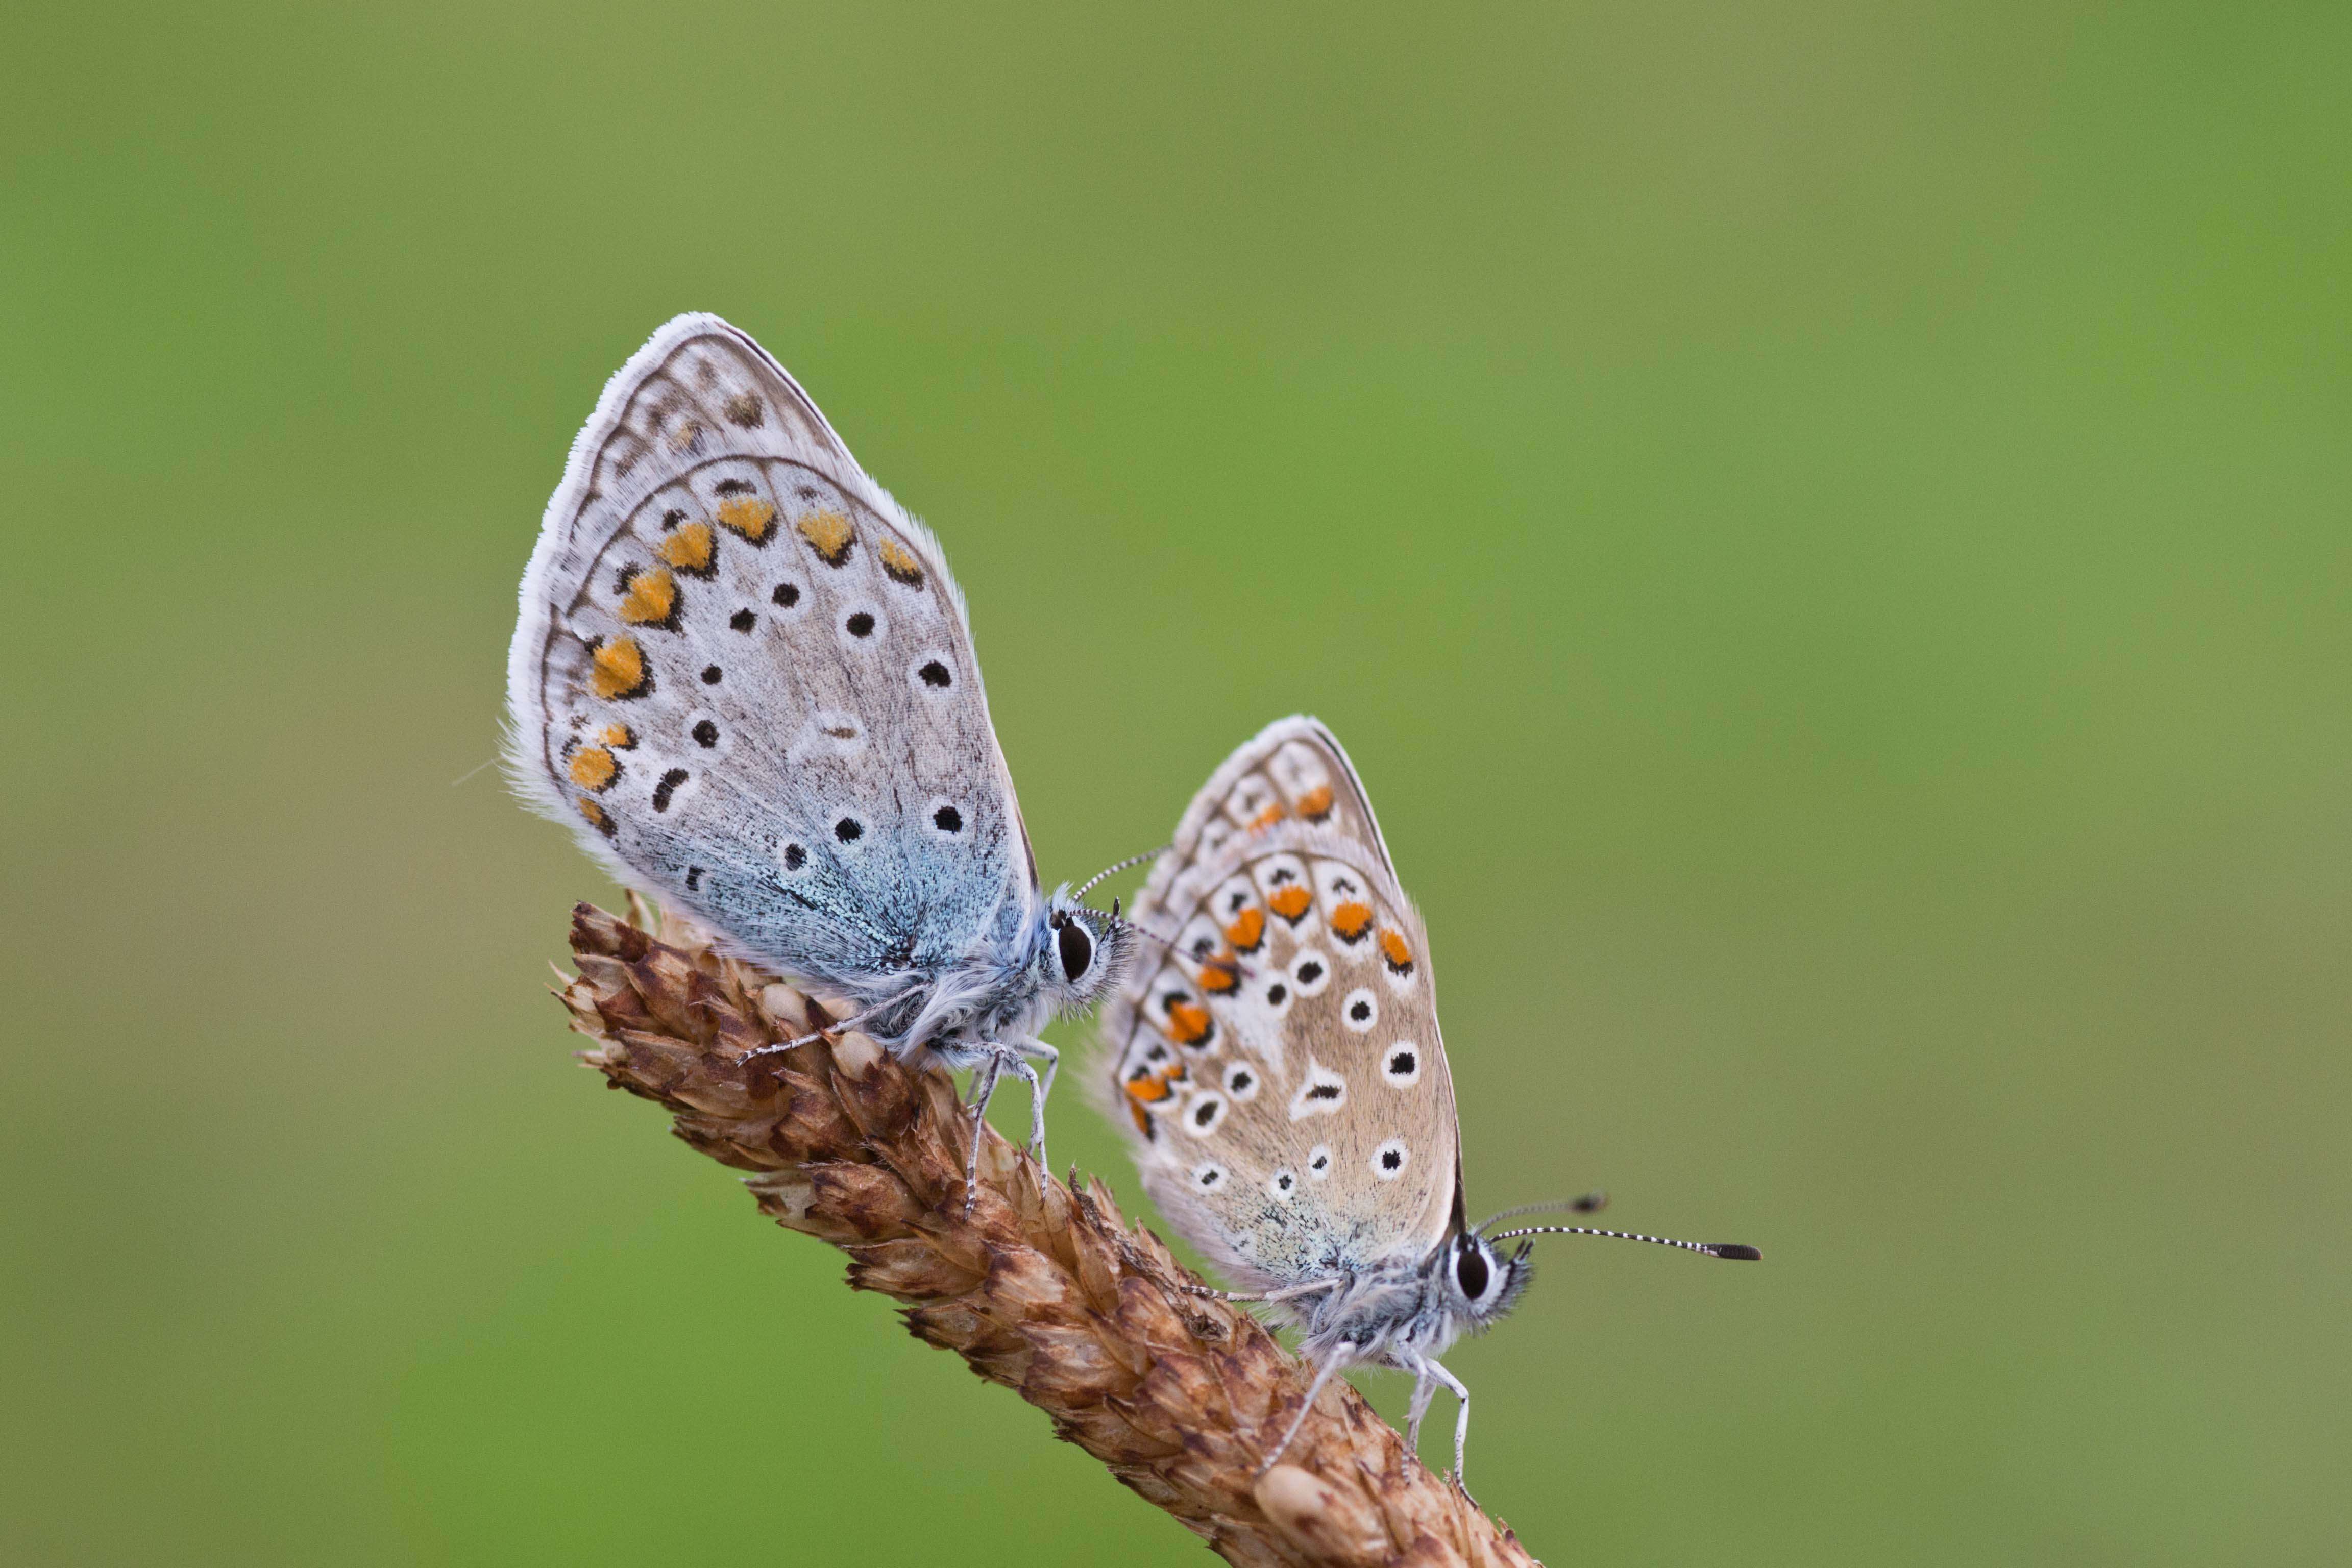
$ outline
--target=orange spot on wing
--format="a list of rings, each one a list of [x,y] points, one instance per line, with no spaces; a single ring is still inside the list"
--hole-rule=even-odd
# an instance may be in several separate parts
[[[658,568],[652,571],[632,574],[617,613],[625,623],[634,625],[656,625],[667,622],[677,608],[677,592],[675,579],[667,570]]]
[[[721,501],[715,510],[715,515],[720,523],[751,542],[758,543],[766,539],[775,521],[776,510],[772,504],[761,498],[736,496]]]
[[[619,770],[617,763],[610,751],[602,746],[588,746],[576,751],[570,759],[568,773],[572,781],[583,789],[600,793],[609,786],[618,775]]]
[[[828,566],[838,567],[845,563],[852,551],[855,537],[849,520],[838,511],[822,510],[801,519],[796,529]]]
[[[598,736],[602,744],[617,749],[631,749],[636,744],[636,738],[627,725],[619,723],[606,725]]]
[[[1294,924],[1305,915],[1312,902],[1312,893],[1304,884],[1292,883],[1276,889],[1267,901],[1275,912]]]
[[[634,638],[624,637],[598,646],[592,654],[590,687],[595,697],[609,700],[639,697],[651,686],[641,650]]]
[[[656,548],[656,554],[668,565],[694,575],[707,575],[712,568],[714,554],[714,536],[709,522],[698,521],[683,524],[663,539]]]
[[[877,548],[877,553],[887,575],[893,580],[906,585],[919,588],[923,583],[922,568],[917,558],[896,540],[886,536],[881,540]]]
[[[1189,1075],[1185,1064],[1181,1059],[1170,1061],[1160,1069],[1160,1078],[1171,1084],[1186,1080]]]
[[[1249,825],[1252,831],[1263,830],[1273,826],[1284,817],[1287,808],[1278,798],[1266,806]]]
[[[1330,814],[1334,800],[1333,789],[1328,783],[1314,787],[1302,795],[1297,804],[1298,815],[1311,821],[1321,822]]]
[[[1210,1014],[1196,1004],[1179,1002],[1168,1007],[1169,1036],[1181,1045],[1191,1046],[1199,1044],[1208,1037],[1211,1026]]]
[[[1200,984],[1204,990],[1219,994],[1230,993],[1238,987],[1240,976],[1239,965],[1231,958],[1223,956],[1203,960]]]
[[[1153,1123],[1150,1114],[1141,1104],[1131,1104],[1129,1108],[1134,1124],[1139,1131],[1148,1137],[1152,1136]]]
[[[1244,910],[1226,929],[1227,941],[1238,952],[1252,952],[1257,951],[1263,941],[1265,922],[1264,910],[1252,907]]]
[[[1158,1075],[1143,1073],[1130,1079],[1125,1085],[1125,1091],[1130,1100],[1141,1103],[1157,1103],[1166,1100],[1172,1092],[1166,1082]]]
[[[1370,906],[1360,902],[1348,902],[1338,906],[1331,917],[1331,929],[1341,941],[1352,943],[1359,941],[1369,931],[1373,917]]]
[[[1414,956],[1401,933],[1392,930],[1383,930],[1379,935],[1379,943],[1384,961],[1390,969],[1398,973],[1408,973],[1412,966]]]
[[[583,818],[599,831],[609,837],[614,831],[610,817],[595,801],[583,796],[578,798],[575,803]]]

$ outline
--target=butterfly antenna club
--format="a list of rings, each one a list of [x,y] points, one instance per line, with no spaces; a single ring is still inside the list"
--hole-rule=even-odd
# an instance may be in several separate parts
[[[1638,1241],[1696,1252],[1707,1256],[1734,1260],[1761,1260],[1761,1252],[1755,1247],[1739,1244],[1704,1244],[1633,1233],[1581,1226],[1546,1226],[1520,1228],[1501,1232],[1487,1239],[1499,1241],[1517,1237],[1552,1234],[1584,1235]]]

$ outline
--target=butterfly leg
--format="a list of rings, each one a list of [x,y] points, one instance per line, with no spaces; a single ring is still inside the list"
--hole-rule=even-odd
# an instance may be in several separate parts
[[[969,1103],[971,1123],[966,1165],[966,1187],[965,1214],[969,1216],[975,1204],[977,1192],[977,1163],[987,1110],[1011,1053],[1002,1047],[982,1046],[987,1054],[986,1064],[976,1071],[972,1097]]]
[[[1031,1037],[1016,1044],[1013,1048],[1022,1058],[1013,1064],[1032,1088],[1032,1123],[1030,1152],[1043,1175],[1049,1168],[1045,1154],[1045,1104],[1050,1096],[1059,1061],[1059,1051],[1039,1040]],[[1031,1059],[1044,1062],[1043,1080],[1030,1064]]]
[[[1437,1384],[1426,1363],[1417,1362],[1412,1366],[1415,1381],[1410,1405],[1407,1438],[1409,1449],[1418,1456],[1421,1428]]]
[[[1345,1357],[1335,1355],[1318,1367],[1306,1396],[1283,1436],[1259,1468],[1258,1474],[1262,1476],[1278,1462],[1300,1429],[1324,1387],[1341,1368]]]
[[[1266,1292],[1234,1292],[1200,1285],[1184,1285],[1180,1288],[1187,1294],[1231,1302],[1246,1303],[1277,1303],[1333,1289],[1342,1282],[1338,1277],[1314,1279]]]
[[[1420,1363],[1423,1373],[1444,1384],[1457,1398],[1458,1405],[1455,1438],[1455,1464],[1453,1479],[1466,1500],[1469,1496],[1465,1477],[1465,1462],[1470,1404],[1470,1398],[1466,1386],[1433,1359],[1425,1359]]]
[[[979,1042],[971,1048],[987,1054],[987,1064],[977,1079],[971,1102],[972,1135],[967,1160],[967,1193],[965,1208],[968,1215],[976,1201],[978,1152],[987,1110],[1004,1073],[1010,1070],[1028,1083],[1032,1093],[1032,1124],[1029,1150],[1037,1163],[1041,1186],[1049,1179],[1045,1159],[1044,1109],[1059,1060],[1059,1052],[1041,1041],[1031,1039],[1012,1043]],[[1030,1061],[1034,1058],[1046,1063],[1043,1078]]]
[[[815,1030],[799,1037],[752,1049],[740,1058],[739,1065],[766,1056],[782,1053],[833,1035],[836,1036],[854,1028],[905,999],[910,991],[887,999],[850,1016],[827,1022]]]

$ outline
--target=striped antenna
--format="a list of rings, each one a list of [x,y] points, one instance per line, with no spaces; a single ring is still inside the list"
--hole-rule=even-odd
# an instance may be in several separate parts
[[[1760,1260],[1760,1251],[1755,1247],[1738,1244],[1702,1244],[1633,1233],[1580,1226],[1547,1226],[1505,1231],[1486,1239],[1496,1241],[1546,1234],[1577,1234],[1633,1240],[1693,1251],[1708,1256],[1735,1260]]]
[[[1230,970],[1238,981],[1256,978],[1257,969],[1234,956],[1214,954],[1204,957],[1189,951],[1175,941],[1120,915],[1115,900],[1111,911],[1091,911],[1119,928],[1136,934],[1163,948],[1182,965],[1197,970],[1220,969]],[[1192,977],[1196,984],[1201,981],[1196,973]]]
[[[1230,969],[1237,980],[1255,978],[1256,969],[1240,960],[1238,956],[1213,955],[1204,956],[1186,951],[1178,942],[1120,915],[1117,899],[1106,917],[1115,925],[1137,934],[1168,950],[1180,963],[1202,969],[1213,968]],[[1121,860],[1092,877],[1071,894],[1073,900],[1081,900],[1085,893],[1106,878],[1126,868],[1168,853],[1175,847],[1171,843]],[[1106,912],[1094,910],[1099,916]]]
[[[1483,1234],[1491,1226],[1505,1220],[1534,1213],[1568,1211],[1581,1214],[1597,1213],[1606,1206],[1609,1199],[1606,1191],[1595,1191],[1570,1199],[1536,1203],[1512,1206],[1489,1216],[1472,1227],[1473,1234]]]
[[[1159,847],[1152,850],[1129,857],[1111,865],[1087,880],[1071,894],[1072,900],[1082,902],[1085,895],[1090,889],[1110,876],[1139,864],[1154,859],[1173,848],[1172,843]]]

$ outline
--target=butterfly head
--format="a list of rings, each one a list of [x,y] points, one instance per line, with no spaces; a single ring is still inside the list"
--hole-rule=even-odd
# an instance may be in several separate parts
[[[1476,1333],[1491,1326],[1509,1311],[1532,1279],[1532,1264],[1528,1243],[1507,1251],[1471,1231],[1456,1230],[1433,1259],[1433,1286],[1464,1331]]]
[[[1040,994],[1051,1002],[1055,1014],[1083,1010],[1116,985],[1127,970],[1134,941],[1132,929],[1123,921],[1081,904],[1066,886],[1056,889],[1048,901],[1044,936],[1034,961]]]

